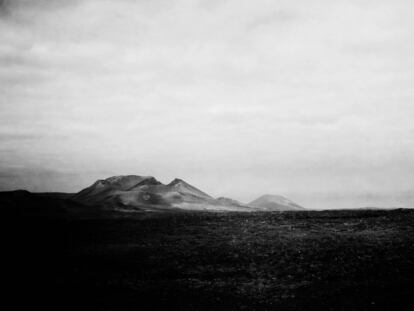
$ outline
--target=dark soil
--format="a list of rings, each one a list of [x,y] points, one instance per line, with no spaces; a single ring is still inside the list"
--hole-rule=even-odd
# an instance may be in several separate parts
[[[1,217],[3,248],[3,284],[8,290],[3,291],[15,310],[28,306],[32,309],[69,310],[414,310],[414,210],[369,211],[365,210],[344,211],[261,213],[205,213],[135,214],[80,218]]]

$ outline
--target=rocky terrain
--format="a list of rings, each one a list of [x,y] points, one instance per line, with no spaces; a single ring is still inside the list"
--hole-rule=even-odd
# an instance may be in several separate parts
[[[2,280],[5,285],[3,304],[9,301],[14,310],[38,309],[45,310],[108,310],[120,311],[143,310],[297,310],[362,310],[413,310],[414,280],[414,210],[356,210],[261,212],[210,212],[197,211],[150,213],[103,212],[77,217],[53,213],[53,204],[41,214],[30,212],[20,205],[27,201],[15,204],[27,213],[12,216],[0,210],[3,267]]]

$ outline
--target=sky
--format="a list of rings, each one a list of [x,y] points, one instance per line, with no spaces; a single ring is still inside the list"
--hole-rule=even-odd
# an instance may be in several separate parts
[[[284,195],[308,208],[341,208],[373,205],[414,207],[414,2],[409,0],[312,0],[265,1],[219,0],[0,0],[0,190],[27,189],[31,191],[57,191],[76,192],[99,179],[122,174],[152,175],[164,183],[178,177],[214,196],[225,196],[247,202],[264,193]]]

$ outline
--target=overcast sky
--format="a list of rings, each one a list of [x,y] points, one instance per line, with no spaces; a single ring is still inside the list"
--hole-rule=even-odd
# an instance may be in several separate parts
[[[214,196],[227,196],[248,202],[263,193],[283,194],[307,207],[349,207],[369,204],[367,197],[382,198],[384,204],[400,204],[414,192],[414,6],[413,0],[281,1],[202,0],[196,1],[58,0],[0,0],[0,190],[24,188],[34,191],[77,191],[98,179],[121,174],[153,175],[165,183],[178,176]]]

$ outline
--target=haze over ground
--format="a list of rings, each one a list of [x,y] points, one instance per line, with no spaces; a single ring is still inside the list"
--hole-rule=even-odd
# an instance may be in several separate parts
[[[0,8],[0,190],[23,188],[33,191],[78,191],[99,179],[122,174],[153,175],[166,184],[176,176],[216,197],[224,195],[247,203],[265,193],[284,195],[308,208],[331,208],[373,205],[388,206],[413,206],[414,154],[413,91],[414,73],[414,2],[406,0],[386,1],[235,1],[113,1],[81,0],[54,1],[2,0]]]

